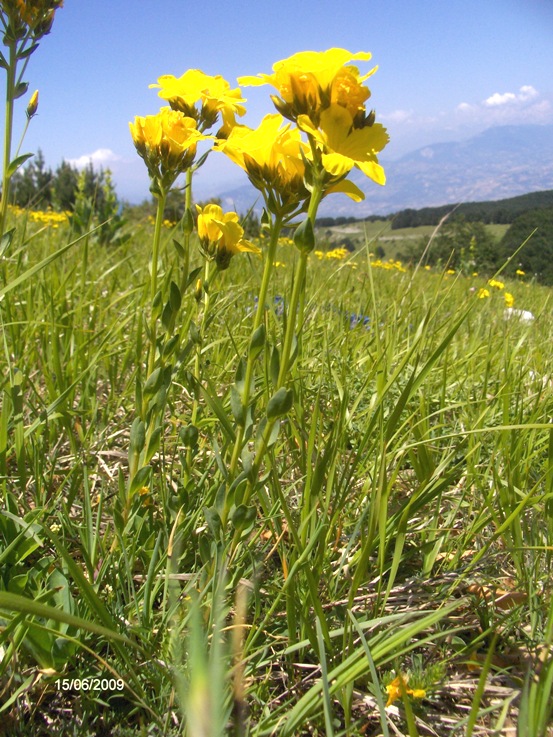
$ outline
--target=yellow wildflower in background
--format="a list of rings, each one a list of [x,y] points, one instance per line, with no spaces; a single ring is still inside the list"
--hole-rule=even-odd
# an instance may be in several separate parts
[[[148,169],[150,176],[157,186],[156,191],[160,189],[169,190],[178,175],[190,167],[194,160],[198,141],[210,138],[199,131],[196,126],[196,120],[164,106],[157,114],[143,117],[137,116],[134,123],[129,123],[132,138],[138,153],[144,160]]]
[[[504,288],[504,283],[500,281],[493,279],[488,280],[489,287],[490,286],[499,290],[505,289]]]
[[[349,254],[349,250],[343,247],[339,247],[331,250],[326,253],[325,257],[328,259],[336,259],[341,260],[346,258]]]
[[[423,689],[412,689],[407,687],[408,677],[400,674],[385,688],[388,694],[388,699],[386,704],[386,708],[392,705],[397,700],[402,697],[402,691],[416,699],[423,699],[426,695],[426,691]]]
[[[244,238],[244,230],[239,224],[239,216],[234,212],[223,213],[222,207],[215,204],[209,204],[202,208],[196,204],[198,215],[197,229],[201,247],[207,258],[214,259],[221,270],[228,268],[232,256],[242,252],[261,253],[259,248]]]
[[[212,126],[220,113],[223,120],[222,133],[227,134],[235,124],[235,115],[244,116],[246,109],[243,104],[245,101],[239,88],[231,89],[230,84],[220,75],[210,76],[197,69],[190,69],[178,78],[173,75],[164,75],[158,78],[157,84],[151,84],[149,88],[160,88],[158,96],[167,101],[171,108],[197,120],[200,128],[204,130]],[[200,109],[195,108],[197,103],[201,103]]]
[[[507,292],[504,292],[504,298],[506,307],[511,307],[513,306],[515,301],[514,297],[511,293]]]
[[[280,97],[271,96],[278,111],[291,120],[295,120],[301,114],[308,114],[316,124],[319,111],[332,103],[343,105],[354,116],[359,109],[363,110],[363,104],[370,95],[370,91],[361,84],[376,71],[376,67],[361,77],[356,66],[344,66],[353,61],[369,61],[372,55],[368,52],[352,53],[342,48],[333,48],[323,52],[307,51],[297,53],[286,59],[276,62],[273,66],[273,74],[260,74],[256,76],[246,76],[238,79],[239,84],[257,86],[269,84],[275,87]]]
[[[484,288],[480,288],[477,294],[477,297],[481,299],[490,297],[490,292],[489,290]]]
[[[59,225],[68,223],[68,217],[69,213],[63,212],[56,212],[51,210],[43,211],[26,210],[26,209],[16,206],[11,206],[10,204],[9,209],[12,214],[17,217],[27,217],[31,222],[38,223],[45,226],[51,226],[58,229]]]
[[[524,276],[526,272],[520,269],[517,269],[515,273],[519,276]]]

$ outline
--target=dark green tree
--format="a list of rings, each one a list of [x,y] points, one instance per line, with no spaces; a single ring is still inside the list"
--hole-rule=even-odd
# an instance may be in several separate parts
[[[526,212],[515,219],[500,243],[500,251],[504,260],[512,256],[525,241],[529,239],[508,266],[507,273],[512,274],[518,269],[525,271],[527,275],[535,275],[539,282],[549,286],[553,285],[553,208],[547,209],[537,209]]]
[[[11,199],[12,203],[20,207],[29,207],[44,210],[52,206],[53,190],[53,172],[46,166],[43,152],[39,149],[36,155],[29,161],[25,167],[13,176],[11,186],[12,192]]]
[[[499,251],[493,238],[486,229],[483,223],[469,221],[462,215],[445,222],[436,235],[426,253],[424,263],[444,266],[448,264],[450,268],[463,270],[468,273],[474,270],[486,272],[495,271],[499,263]],[[420,257],[426,248],[428,242],[426,238],[417,246],[416,253]]]
[[[54,200],[56,208],[62,211],[71,211],[74,205],[78,186],[79,174],[76,168],[64,160],[62,160],[55,173],[54,182]]]

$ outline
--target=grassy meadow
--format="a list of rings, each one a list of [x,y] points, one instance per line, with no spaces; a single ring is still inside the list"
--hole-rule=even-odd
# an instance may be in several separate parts
[[[412,268],[374,258],[370,238],[353,253],[309,254],[299,341],[288,368],[289,404],[274,411],[275,366],[290,316],[288,307],[298,249],[281,238],[265,303],[262,341],[251,337],[263,259],[242,253],[200,293],[191,281],[163,328],[173,371],[167,383],[148,380],[145,330],[149,321],[152,225],[143,223],[118,247],[101,246],[93,233],[75,239],[68,224],[11,212],[9,226],[17,229],[2,253],[0,467],[2,510],[0,517],[0,734],[19,735],[475,735],[551,735],[553,611],[550,588],[553,551],[553,331],[551,291],[526,279],[491,287],[483,277]],[[246,442],[230,509],[220,495],[236,436],[236,388],[242,379],[240,358],[255,352]],[[136,407],[145,401],[164,409],[148,467],[129,503],[128,477],[138,449]],[[181,226],[164,225],[161,232],[158,281],[164,296],[179,279]],[[505,318],[505,290],[536,319]],[[263,463],[255,466],[261,426],[275,416]],[[195,277],[204,266],[193,235],[190,273]],[[244,490],[252,464],[260,481],[250,498]]]
[[[160,112],[130,122],[130,136],[148,171],[156,218],[125,223],[110,174],[60,167],[57,183],[45,172],[43,159],[13,147],[17,102],[29,89],[23,78],[29,58],[49,33],[62,0],[0,0],[6,95],[0,233],[0,734],[12,737],[248,737],[438,735],[547,737],[553,734],[553,424],[553,329],[551,293],[517,268],[515,281],[475,273],[480,235],[461,244],[457,268],[402,263],[393,249],[421,236],[421,232],[361,231],[351,252],[315,227],[322,198],[341,191],[357,202],[365,196],[348,176],[355,167],[378,186],[387,181],[377,156],[390,139],[367,106],[369,72],[350,63],[366,64],[372,54],[336,48],[298,53],[273,65],[274,74],[238,78],[240,86],[271,84],[275,109],[254,130],[236,121],[246,112],[241,89],[197,69],[157,78]],[[215,203],[193,203],[192,177],[210,154],[226,156],[243,169],[264,202],[258,237],[246,238],[247,220]],[[182,218],[176,225],[164,220],[169,197],[183,178]],[[28,98],[22,139],[39,106],[38,90]],[[40,213],[30,206],[35,195],[54,207]]]

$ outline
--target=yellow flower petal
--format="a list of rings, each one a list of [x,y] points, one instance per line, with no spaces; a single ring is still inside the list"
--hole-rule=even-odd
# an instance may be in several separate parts
[[[300,131],[288,124],[283,126],[284,120],[280,114],[272,114],[264,117],[257,129],[251,129],[246,126],[237,125],[230,132],[227,138],[216,140],[215,149],[220,151],[245,170],[255,187],[262,190],[267,187],[278,192],[291,203],[301,201],[309,195],[304,184],[305,165],[302,156],[308,154],[308,147],[301,139]]]
[[[365,194],[352,182],[346,179],[339,182],[326,189],[324,194],[339,193],[347,194],[346,195],[356,202],[361,201],[365,199]]]
[[[320,129],[316,128],[306,114],[298,117],[298,126],[308,134],[322,151],[322,162],[325,170],[335,177],[344,176],[355,166],[381,186],[386,182],[384,170],[378,163],[376,153],[383,149],[389,140],[386,130],[379,124],[357,128],[353,128],[353,117],[347,109],[335,104],[323,111],[320,116]]]

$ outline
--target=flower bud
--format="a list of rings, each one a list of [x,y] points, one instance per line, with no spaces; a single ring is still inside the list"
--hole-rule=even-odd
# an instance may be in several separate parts
[[[312,222],[310,218],[306,218],[295,230],[293,238],[295,246],[302,252],[310,252],[314,249],[315,243],[315,236]]]
[[[196,282],[194,293],[195,300],[199,303],[201,301],[203,292],[203,286],[202,281],[199,277]]]
[[[29,120],[36,114],[38,106],[38,102],[39,92],[40,91],[36,90],[31,97],[26,109],[26,115]]]

